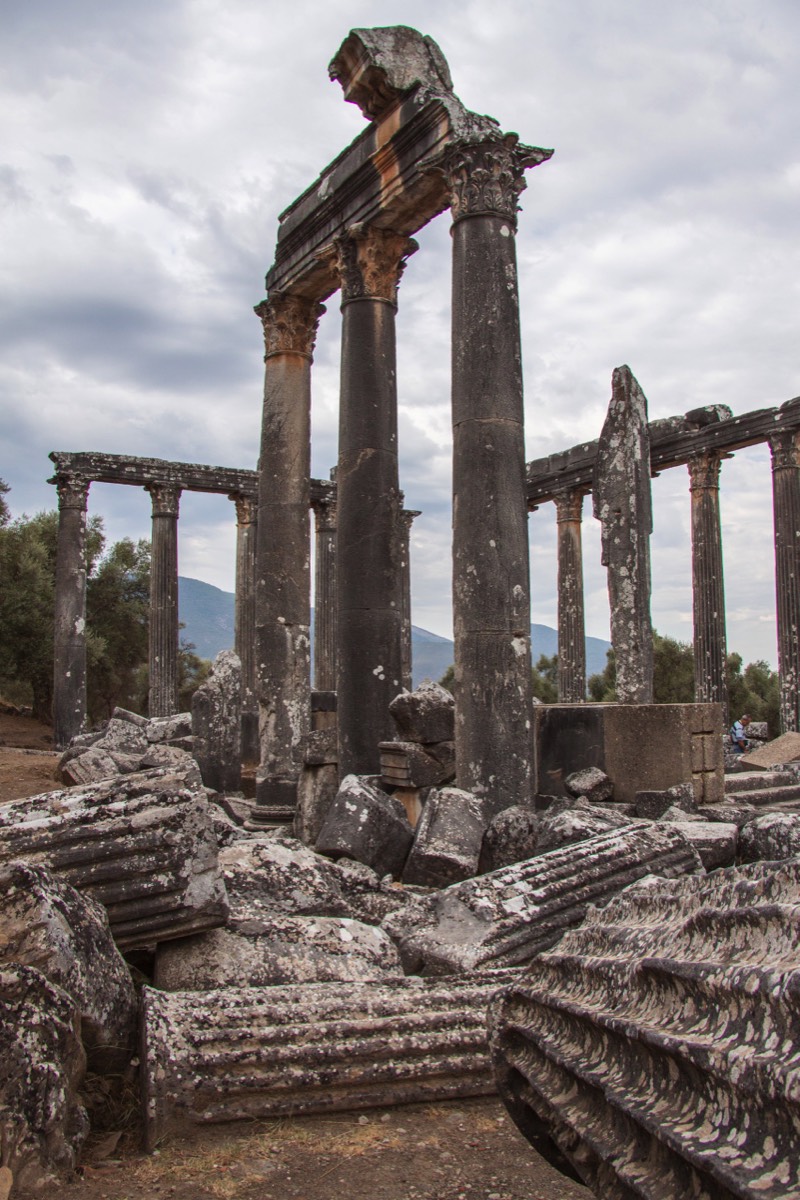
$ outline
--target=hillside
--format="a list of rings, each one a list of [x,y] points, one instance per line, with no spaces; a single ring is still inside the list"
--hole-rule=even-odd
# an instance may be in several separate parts
[[[184,627],[181,633],[182,640],[193,643],[200,657],[213,659],[220,651],[234,645],[234,595],[195,579],[179,577],[179,615]],[[453,662],[453,641],[412,625],[413,682],[416,687],[424,678],[438,680]],[[534,664],[542,654],[550,657],[557,652],[557,630],[545,625],[531,624],[532,656]],[[586,642],[588,676],[604,669],[610,642],[588,636]]]

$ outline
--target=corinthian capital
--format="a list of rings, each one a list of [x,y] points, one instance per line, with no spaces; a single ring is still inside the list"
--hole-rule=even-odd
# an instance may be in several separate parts
[[[768,439],[772,457],[772,471],[800,467],[800,428],[794,429],[784,429],[771,434]]]
[[[329,261],[339,276],[343,302],[364,298],[384,300],[393,305],[397,304],[397,289],[408,258],[417,250],[419,244],[407,236],[365,225],[355,225],[344,234],[337,237],[332,244],[321,256]]]
[[[581,488],[577,487],[563,490],[556,493],[554,497],[558,524],[578,522],[582,522],[583,502],[585,491]]]
[[[690,476],[690,490],[701,489],[718,489],[721,462],[723,457],[730,457],[718,452],[711,451],[698,454],[688,460],[687,465]]]
[[[265,359],[273,355],[284,353],[296,353],[312,359],[319,319],[326,310],[318,301],[287,293],[275,293],[255,307],[254,311],[262,321],[265,343]]]
[[[173,485],[151,483],[146,485],[146,490],[150,493],[152,504],[152,517],[166,516],[178,518],[179,512],[179,505],[181,488]]]
[[[506,218],[516,227],[516,214],[519,208],[518,197],[526,186],[524,170],[549,159],[554,151],[520,145],[515,134],[507,134],[501,138],[475,143],[460,143],[447,150],[440,162],[434,165],[444,173],[449,189],[452,214],[454,222],[468,216],[494,214]]]
[[[59,509],[72,509],[85,512],[87,510],[90,481],[82,476],[76,474],[62,475],[58,474],[51,482],[55,482],[57,488]]]

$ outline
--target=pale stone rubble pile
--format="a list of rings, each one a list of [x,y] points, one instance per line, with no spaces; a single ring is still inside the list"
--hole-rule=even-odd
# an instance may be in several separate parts
[[[347,777],[319,811],[313,849],[298,838],[308,820],[299,814],[296,829],[248,830],[232,819],[192,758],[189,716],[150,721],[117,711],[101,735],[75,739],[60,766],[71,787],[0,808],[0,1117],[15,1185],[42,1189],[75,1165],[89,1128],[83,1093],[87,1072],[125,1074],[138,1036],[147,1143],[184,1124],[480,1094],[494,1089],[483,1016],[493,997],[528,995],[528,972],[543,971],[553,989],[564,953],[565,988],[576,977],[573,956],[634,937],[604,915],[672,904],[690,928],[707,878],[738,881],[715,892],[722,907],[699,961],[737,963],[745,910],[739,903],[727,934],[728,897],[780,877],[782,904],[798,873],[800,815],[736,799],[698,811],[688,785],[638,795],[635,805],[614,804],[612,782],[596,768],[574,773],[566,798],[536,797],[493,816],[484,799],[439,781],[414,787],[416,749],[441,766],[452,743],[452,698],[434,684],[397,699],[399,743],[412,766],[391,795],[386,777]],[[496,1000],[495,1055],[503,1080],[505,1047],[513,1042],[508,1007]],[[672,966],[669,985],[694,997],[694,973]],[[130,965],[149,978],[137,1002]],[[562,1115],[546,1132],[554,1146],[567,1119]],[[524,1130],[535,1106],[525,1092]],[[504,1094],[515,1116],[522,1101]],[[705,872],[738,861],[752,865]],[[788,860],[780,869],[763,858]]]

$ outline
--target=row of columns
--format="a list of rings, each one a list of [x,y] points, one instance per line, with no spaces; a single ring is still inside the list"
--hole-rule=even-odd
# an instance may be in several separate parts
[[[725,606],[719,492],[721,461],[732,456],[722,451],[710,451],[693,456],[687,464],[690,478],[695,701],[727,703]],[[772,473],[781,731],[800,730],[800,429],[784,429],[769,436]],[[586,679],[585,638],[581,536],[582,503],[586,488],[566,489],[555,496],[558,539],[558,588],[559,702],[578,703],[585,699]]]
[[[549,153],[519,146],[513,134],[495,141],[450,147],[436,166],[447,182],[453,221],[453,561],[456,688],[456,762],[458,783],[503,808],[531,790],[530,734],[531,714],[530,617],[521,364],[515,246],[517,201],[525,169],[549,157]],[[324,255],[341,291],[342,339],[336,541],[338,754],[340,773],[373,774],[379,769],[378,743],[393,736],[388,705],[408,679],[410,619],[399,586],[406,549],[396,536],[402,504],[398,477],[395,324],[398,282],[416,244],[404,234],[357,224],[335,238]],[[303,737],[309,726],[308,671],[308,536],[300,518],[308,504],[311,360],[317,323],[324,309],[317,299],[274,291],[256,310],[264,325],[266,368],[260,468],[257,616],[262,754],[254,818],[268,820],[273,807],[287,808],[294,804]]]

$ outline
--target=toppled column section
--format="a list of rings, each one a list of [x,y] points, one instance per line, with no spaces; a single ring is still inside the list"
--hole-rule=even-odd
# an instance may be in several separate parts
[[[194,740],[194,756],[197,760],[205,786],[220,792],[239,791],[241,783],[241,750],[242,671],[239,656],[231,650],[219,652],[214,661],[211,676],[197,689],[192,698],[192,729]]]
[[[620,703],[645,704],[653,702],[653,641],[650,608],[651,577],[649,540],[652,530],[649,435],[646,398],[628,366],[614,369],[612,380],[612,396],[599,442],[594,470],[593,500],[594,512],[602,527],[602,562],[608,569],[608,586],[611,616],[611,638],[616,658],[617,697]]]
[[[217,848],[207,801],[202,788],[179,775],[153,771],[31,797],[0,807],[0,864],[16,859],[48,867],[54,875],[89,895],[106,907],[113,936],[120,947],[129,948],[182,936],[223,924],[227,914],[227,901],[218,863]]]
[[[797,1023],[797,982],[800,963],[800,862],[795,861],[719,871],[703,877],[647,882],[614,900],[527,968],[491,1013],[492,1043],[500,1093],[517,1125],[542,1155],[608,1200],[687,1196],[795,1199],[800,1196],[800,1109],[795,1081],[800,1050]]]
[[[488,1094],[495,1090],[486,1049],[486,1010],[490,999],[508,982],[512,973],[500,971],[445,983],[407,979],[349,984],[339,982],[255,989],[230,988],[203,993],[163,993],[144,988],[141,1053],[147,1146],[151,1149],[164,1134],[180,1126],[369,1107]]]
[[[553,945],[567,929],[583,920],[590,904],[602,904],[632,882],[648,874],[670,876],[703,870],[700,859],[676,827],[633,825],[624,829],[613,830],[578,843],[449,887],[429,897],[411,914],[395,913],[384,921],[384,928],[398,943],[404,968],[409,974],[440,975],[484,968],[518,965]]]

